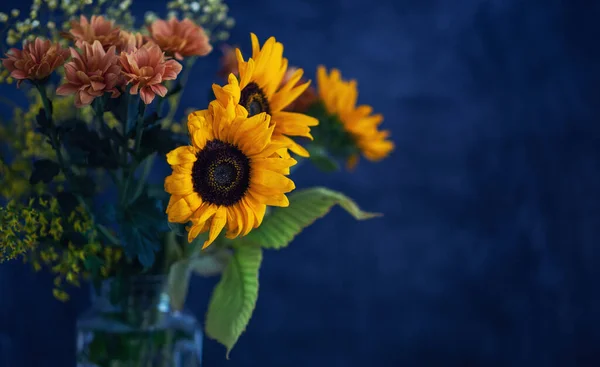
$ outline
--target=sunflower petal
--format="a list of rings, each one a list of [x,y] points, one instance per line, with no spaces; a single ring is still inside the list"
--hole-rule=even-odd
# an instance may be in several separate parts
[[[265,188],[269,191],[276,192],[287,192],[291,191],[295,189],[295,185],[293,181],[287,177],[279,173],[268,170],[258,169],[252,172],[251,179],[251,186],[253,185]]]
[[[202,247],[203,250],[213,243],[227,223],[227,207],[219,207],[212,219],[210,227],[209,237],[207,241],[206,240]]]
[[[179,165],[188,163],[192,163],[196,161],[195,149],[191,146],[183,146],[177,148],[173,150],[167,154],[167,162],[171,165]]]
[[[235,136],[234,142],[242,149],[246,155],[251,156],[258,154],[266,148],[269,144],[274,130],[274,126],[269,127],[271,117],[265,113],[261,113],[247,119],[243,125],[243,129],[239,128]]]
[[[218,208],[216,205],[207,203],[208,202],[204,202],[193,214],[193,219],[199,222],[205,222],[211,218],[216,212]]]
[[[186,200],[182,197],[176,196],[172,196],[169,203],[168,207],[166,211],[168,218],[169,222],[178,223],[184,223],[188,222],[192,214],[193,213]]]
[[[164,187],[165,191],[173,195],[185,195],[189,194],[193,192],[193,186],[192,179],[191,175],[181,174],[175,173],[165,178]]]
[[[252,169],[259,169],[270,170],[281,174],[288,175],[290,172],[290,167],[298,163],[295,159],[291,158],[279,158],[265,157],[263,158],[256,158],[252,160],[252,166],[257,168]]]

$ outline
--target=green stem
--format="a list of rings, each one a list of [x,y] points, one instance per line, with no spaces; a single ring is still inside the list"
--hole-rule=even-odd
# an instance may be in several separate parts
[[[130,166],[126,168],[126,173],[125,184],[122,193],[121,199],[121,203],[124,204],[127,202],[128,195],[127,194],[132,178],[135,174],[135,171],[138,165],[137,156],[139,156],[140,151],[144,125],[144,117],[146,108],[146,104],[142,103],[139,109],[138,116],[136,123],[136,133],[133,151],[134,155]]]
[[[57,130],[52,117],[50,105],[50,101],[47,96],[45,86],[42,84],[34,83],[39,92],[44,106],[46,116],[50,124],[50,129],[49,136],[52,146],[56,153],[58,165],[65,175],[68,181],[75,187],[77,187],[75,177],[66,164],[64,157],[62,153],[61,144],[59,140]],[[92,215],[84,199],[80,195],[76,195],[78,201],[87,212]]]
[[[50,104],[50,101],[47,96],[45,85],[41,83],[34,83],[34,84],[39,92],[44,108],[46,117],[52,124],[52,116]],[[54,125],[52,125],[53,130],[54,129]]]
[[[186,85],[189,78],[192,67],[196,61],[196,57],[191,57],[186,60],[179,82],[183,89]],[[171,97],[170,96],[170,101],[169,112],[166,118],[167,121],[172,121],[179,107],[179,104],[183,93],[182,91]]]
[[[140,154],[139,153],[141,146],[141,141],[143,133],[144,123],[144,117],[146,108],[146,104],[142,102],[142,103],[138,117],[136,127],[136,137],[134,147],[134,151],[136,156]]]

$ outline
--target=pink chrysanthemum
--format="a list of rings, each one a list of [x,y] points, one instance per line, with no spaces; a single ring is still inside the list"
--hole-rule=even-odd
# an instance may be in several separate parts
[[[19,81],[17,82],[18,87],[24,79],[34,80],[42,80],[46,78],[57,68],[65,63],[69,56],[69,50],[61,47],[58,43],[54,44],[47,40],[36,38],[33,42],[29,42],[24,45],[23,50],[13,48],[6,54],[6,58],[2,59],[3,66],[10,72],[10,76]]]
[[[107,50],[112,46],[116,46],[119,44],[120,36],[120,31],[119,27],[114,26],[114,22],[106,19],[102,16],[92,16],[90,20],[81,14],[79,21],[75,20],[71,21],[70,37],[74,40],[77,47],[82,48],[82,44],[86,42],[92,45],[95,41],[99,41],[104,49]]]
[[[147,43],[146,45],[130,53],[121,53],[119,60],[122,67],[123,73],[127,84],[131,84],[130,93],[134,95],[139,93],[145,104],[150,104],[154,99],[157,94],[162,97],[166,95],[167,89],[162,83],[167,80],[175,80],[183,67],[176,60],[166,59],[164,53],[159,46],[153,43]]]
[[[94,99],[101,96],[107,92],[112,93],[112,99],[117,97],[121,94],[117,88],[120,77],[121,69],[118,63],[118,57],[115,52],[115,46],[111,46],[106,52],[99,41],[95,40],[92,46],[86,42],[81,43],[82,52],[80,53],[74,48],[70,49],[73,60],[65,65],[67,83],[60,86],[57,90],[57,94],[62,95],[68,95],[75,94],[75,106],[80,107],[91,104]]]
[[[181,61],[184,57],[193,56],[204,56],[212,51],[212,47],[209,42],[209,39],[202,28],[190,20],[186,19],[180,21],[175,18],[171,18],[168,22],[160,19],[153,22],[149,28],[152,40],[164,51],[169,55]]]

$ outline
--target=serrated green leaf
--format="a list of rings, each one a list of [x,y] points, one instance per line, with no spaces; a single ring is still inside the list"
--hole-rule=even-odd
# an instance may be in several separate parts
[[[232,257],[219,282],[212,293],[206,317],[206,334],[224,345],[227,349],[227,359],[233,347],[245,329],[252,315],[258,296],[258,274],[262,259],[262,252],[261,247],[244,245],[236,248]]]
[[[242,239],[244,243],[271,249],[279,249],[288,245],[302,230],[310,225],[319,218],[325,216],[334,205],[339,205],[357,220],[363,220],[381,216],[381,214],[365,212],[360,209],[356,203],[346,196],[338,192],[322,187],[317,187],[298,191],[289,195],[290,206],[283,208],[276,208],[269,216],[265,218],[261,226]]]

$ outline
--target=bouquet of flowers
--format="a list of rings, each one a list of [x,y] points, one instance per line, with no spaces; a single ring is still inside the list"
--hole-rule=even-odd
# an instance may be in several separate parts
[[[187,1],[169,1],[167,21],[148,11],[143,25],[136,24],[129,10],[131,0],[34,0],[28,19],[20,20],[18,11],[0,15],[0,22],[5,23],[6,48],[0,78],[3,83],[15,82],[30,102],[25,108],[3,97],[14,113],[0,124],[0,261],[21,258],[36,270],[47,269],[55,274],[54,297],[66,302],[69,288],[88,280],[99,290],[106,281],[111,281],[111,302],[122,307],[111,310],[112,321],[139,329],[163,320],[162,314],[183,312],[190,274],[221,277],[210,298],[204,332],[224,345],[228,354],[248,324],[258,297],[259,270],[265,249],[284,249],[301,231],[338,204],[359,221],[378,215],[363,211],[347,196],[323,187],[296,189],[292,176],[299,161],[311,162],[325,172],[339,169],[339,159],[351,170],[361,155],[372,162],[386,157],[394,147],[387,131],[378,130],[383,116],[372,113],[371,106],[357,105],[357,82],[343,80],[338,70],[317,69],[317,89],[303,78],[303,70],[288,65],[282,44],[272,36],[263,43],[252,33],[250,56],[222,43],[222,82],[213,85],[208,102],[199,101],[182,122],[177,119],[178,105],[190,78],[193,66],[227,38],[234,21],[228,14],[228,7],[219,0]],[[80,343],[85,364],[104,365],[109,361],[148,360],[148,345],[134,334],[111,330],[102,334],[97,332]],[[160,298],[166,307],[154,313],[143,312],[133,316],[125,311],[131,303],[132,280],[142,276],[162,276]],[[154,334],[152,346],[175,345],[176,333]],[[150,179],[154,167],[165,163],[170,166],[170,174],[156,183]]]

